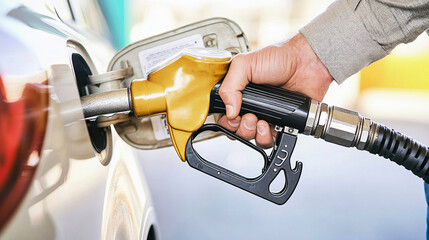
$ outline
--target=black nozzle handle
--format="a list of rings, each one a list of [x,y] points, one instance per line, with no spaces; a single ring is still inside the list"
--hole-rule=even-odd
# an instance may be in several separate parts
[[[267,121],[268,123],[280,126],[286,126],[297,129],[299,132],[303,132],[305,127],[306,122],[311,102],[311,99],[302,94],[286,90],[282,88],[266,85],[260,85],[249,83],[242,92],[242,104],[240,112],[241,116],[247,113],[253,113],[260,119]],[[212,88],[209,113],[218,113],[225,114],[225,106],[219,94],[219,89],[222,82],[219,82]]]

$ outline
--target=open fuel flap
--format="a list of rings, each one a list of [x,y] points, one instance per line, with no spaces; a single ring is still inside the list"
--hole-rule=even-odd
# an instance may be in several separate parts
[[[106,73],[90,76],[92,92],[95,93],[105,92],[130,87],[131,82],[136,79],[146,79],[148,70],[154,66],[185,48],[196,47],[214,48],[228,50],[234,55],[249,51],[249,45],[247,39],[239,26],[234,22],[228,19],[222,18],[212,18],[184,26],[162,34],[138,41],[127,46],[116,53],[109,65]],[[142,149],[150,149],[164,147],[172,145],[169,134],[165,115],[159,115],[142,118],[137,118],[131,113],[126,112],[108,116],[97,117],[97,125],[100,127],[105,127],[113,124],[116,130],[123,140],[134,147]],[[214,132],[199,136],[199,140],[210,138],[215,136]],[[215,122],[216,115],[207,118],[207,122]]]

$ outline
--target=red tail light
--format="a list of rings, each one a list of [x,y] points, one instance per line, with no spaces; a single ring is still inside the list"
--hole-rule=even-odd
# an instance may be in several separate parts
[[[38,164],[45,132],[47,120],[48,94],[48,90],[45,84],[29,83],[24,85],[22,93],[19,99],[11,101],[8,98],[8,91],[0,76],[0,231],[19,205],[31,184],[32,179]]]

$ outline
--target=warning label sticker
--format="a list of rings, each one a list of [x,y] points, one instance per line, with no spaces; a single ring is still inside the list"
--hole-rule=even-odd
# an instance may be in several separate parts
[[[162,115],[154,116],[150,118],[154,134],[156,140],[160,141],[166,139],[170,138],[169,130],[168,128],[167,119],[165,114]]]
[[[200,34],[197,34],[187,37],[158,46],[142,51],[138,54],[143,73],[147,78],[147,74],[150,69],[165,60],[182,50],[186,48],[197,47],[204,47],[204,43]]]

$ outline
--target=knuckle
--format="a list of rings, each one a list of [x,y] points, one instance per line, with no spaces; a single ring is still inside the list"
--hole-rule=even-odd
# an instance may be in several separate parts
[[[255,132],[250,130],[246,130],[242,128],[244,128],[241,124],[239,128],[237,131],[237,135],[247,140],[250,140],[255,138]]]
[[[246,121],[250,121],[255,123],[256,126],[256,121],[257,123],[258,119],[255,114],[249,113],[245,113],[247,114],[243,115],[243,119],[246,119]]]
[[[235,56],[231,62],[231,64],[230,68],[238,67],[243,64],[244,64],[245,60],[246,62],[247,57],[246,56],[248,55],[243,54],[239,54]],[[241,69],[240,67],[239,69]]]
[[[217,124],[229,130],[234,132],[238,129],[240,120],[239,118],[231,121],[230,122],[224,114],[217,122]]]
[[[233,58],[232,63],[241,61],[244,57],[245,55],[243,53],[239,53],[241,54],[238,54]]]
[[[230,92],[228,88],[227,88],[222,84],[220,88],[219,89],[219,94],[222,98],[228,96],[229,92]]]

